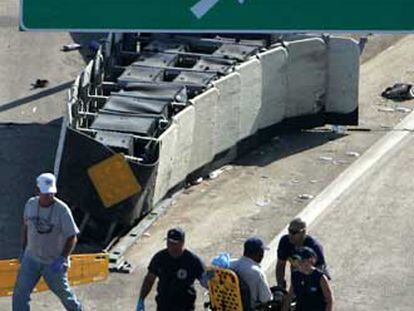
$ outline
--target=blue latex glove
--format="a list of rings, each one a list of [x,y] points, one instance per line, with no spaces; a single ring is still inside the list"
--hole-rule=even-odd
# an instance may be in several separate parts
[[[52,272],[57,273],[61,272],[63,269],[64,264],[68,261],[67,260],[65,257],[61,256],[60,256],[54,260],[50,265]]]
[[[145,311],[144,299],[140,298],[138,301],[136,309],[136,311]]]
[[[213,264],[211,265],[221,268],[228,269],[230,266],[230,254],[228,253],[220,253],[218,256],[214,257],[211,263]]]

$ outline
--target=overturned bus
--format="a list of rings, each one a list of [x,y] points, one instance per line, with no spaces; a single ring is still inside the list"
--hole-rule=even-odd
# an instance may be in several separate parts
[[[61,197],[71,205],[84,235],[107,244],[115,232],[129,227],[134,224],[167,196],[189,181],[233,160],[236,156],[286,128],[302,129],[329,124],[356,125],[358,117],[359,47],[353,39],[330,36],[289,35],[283,36],[259,35],[211,35],[129,34],[110,34],[100,47],[95,57],[78,77],[71,88],[56,158],[55,169],[58,179]]]

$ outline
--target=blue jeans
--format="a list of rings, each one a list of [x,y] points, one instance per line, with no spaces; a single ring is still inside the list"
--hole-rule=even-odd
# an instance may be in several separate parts
[[[42,275],[50,290],[60,299],[66,310],[71,311],[81,311],[82,309],[81,305],[72,291],[69,285],[67,275],[67,265],[61,272],[55,273],[51,270],[48,264],[43,264],[32,258],[26,254],[23,257],[13,293],[12,304],[12,311],[29,311],[30,307],[29,302],[31,293]]]

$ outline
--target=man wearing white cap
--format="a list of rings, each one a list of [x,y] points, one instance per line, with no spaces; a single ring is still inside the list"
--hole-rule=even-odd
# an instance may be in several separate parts
[[[13,311],[30,311],[30,294],[42,275],[50,288],[60,299],[66,310],[75,311],[83,310],[81,305],[72,291],[68,283],[67,272],[70,263],[69,256],[75,247],[79,230],[73,218],[71,211],[67,205],[55,196],[57,189],[55,176],[50,173],[43,173],[36,178],[39,195],[29,199],[25,205],[22,240],[22,252],[20,258],[21,266],[17,278],[13,294]]]

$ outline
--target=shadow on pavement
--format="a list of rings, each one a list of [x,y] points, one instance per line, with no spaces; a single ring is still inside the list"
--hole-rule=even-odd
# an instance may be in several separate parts
[[[62,91],[69,88],[74,82],[74,80],[71,80],[71,81],[63,83],[57,86],[50,88],[44,90],[32,95],[25,97],[9,102],[0,105],[0,112],[3,112],[25,104],[27,104],[33,101],[40,99],[44,97],[49,96]]]
[[[20,246],[20,234],[24,205],[27,199],[33,195],[35,186],[34,181],[37,175],[46,171],[53,172],[55,153],[59,138],[60,130],[60,125],[62,120],[61,118],[46,124],[0,124],[0,183],[2,186],[0,189],[0,259],[14,258],[19,254]]]
[[[276,137],[245,155],[240,155],[239,158],[234,161],[235,164],[243,166],[256,166],[263,167],[268,165],[271,163],[284,158],[324,144],[330,141],[346,136],[346,134],[341,134],[335,133],[327,129],[320,129],[318,130],[306,130],[298,132],[284,133]]]

